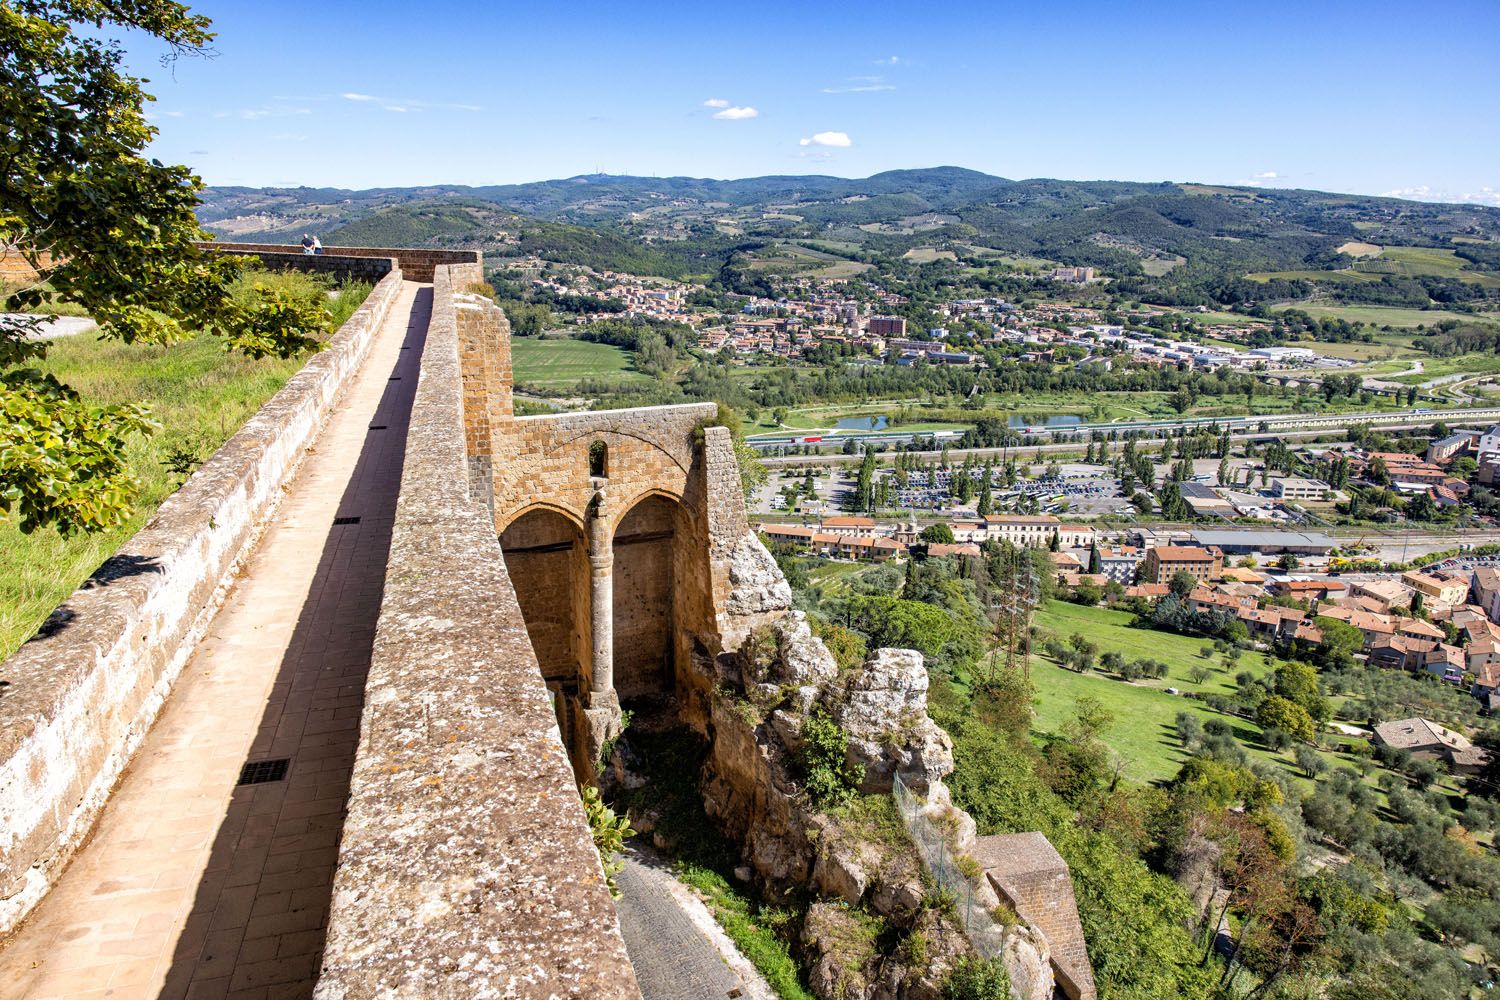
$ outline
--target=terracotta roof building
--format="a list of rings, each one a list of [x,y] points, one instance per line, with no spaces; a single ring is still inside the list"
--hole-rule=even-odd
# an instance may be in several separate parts
[[[1146,582],[1168,584],[1177,572],[1186,572],[1200,582],[1207,582],[1218,577],[1223,568],[1223,558],[1220,550],[1188,546],[1158,546],[1147,551],[1142,575]]]

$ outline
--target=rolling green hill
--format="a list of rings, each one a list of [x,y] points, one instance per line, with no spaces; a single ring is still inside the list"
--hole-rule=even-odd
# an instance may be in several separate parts
[[[729,180],[591,175],[526,184],[479,187],[441,186],[371,190],[210,188],[201,215],[205,225],[231,239],[283,238],[311,227],[329,243],[464,246],[499,257],[533,254],[556,260],[669,276],[712,275],[737,255],[791,242],[823,241],[856,248],[852,256],[899,258],[909,250],[982,252],[1099,267],[1127,294],[1178,304],[1332,296],[1341,301],[1415,307],[1500,297],[1500,209],[1468,204],[1445,205],[1311,191],[1181,184],[1035,179],[1015,181],[954,167],[886,172],[858,180],[823,176],[776,176]]]

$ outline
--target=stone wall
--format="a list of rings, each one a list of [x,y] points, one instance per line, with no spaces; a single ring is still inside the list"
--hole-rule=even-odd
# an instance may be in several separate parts
[[[678,498],[686,497],[699,446],[699,426],[717,413],[712,402],[631,409],[519,417],[494,439],[494,505],[497,527],[502,528],[522,512],[541,503],[560,510],[584,524],[596,490],[590,474],[589,448],[596,441],[603,441],[608,450],[608,498],[612,528],[642,497],[659,492]]]
[[[463,287],[468,277],[440,267],[434,279],[434,305],[411,422],[384,593],[338,865],[318,997],[328,1000],[402,996],[640,998],[557,725],[484,498],[470,490],[455,286]]]
[[[429,250],[401,248],[337,247],[325,243],[325,255],[386,258],[394,258],[407,279],[422,282],[433,282],[436,267],[447,265],[471,265],[473,270],[456,279],[450,277],[456,289],[461,290],[469,281],[467,275],[472,272],[474,281],[482,280],[480,255],[477,251]],[[238,253],[301,253],[300,245],[223,242],[204,242],[198,246]]]
[[[154,517],[53,614],[41,632],[0,667],[0,850],[0,933],[8,931],[36,904],[88,834],[111,789],[156,716],[180,670],[211,621],[245,557],[250,552],[342,388],[364,359],[371,339],[400,290],[401,272],[391,271],[337,334],[158,510]]]
[[[19,250],[6,246],[0,246],[0,284],[17,285],[33,282],[40,275],[24,257]],[[41,253],[38,261],[43,270],[50,267],[53,261],[49,254]]]
[[[350,279],[377,282],[397,266],[393,257],[356,256],[333,253],[311,255],[280,248],[280,252],[242,250],[232,244],[220,248],[231,255],[255,255],[268,270],[294,270],[311,273],[331,275],[341,280]]]
[[[1054,977],[1068,1000],[1095,1000],[1097,994],[1068,865],[1043,834],[1038,831],[977,837],[969,853],[982,869],[988,882],[1017,915],[1042,935],[1048,948]]]

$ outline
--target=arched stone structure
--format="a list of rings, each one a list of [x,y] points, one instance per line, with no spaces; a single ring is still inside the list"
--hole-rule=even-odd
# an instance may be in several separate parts
[[[616,692],[623,703],[663,699],[674,691],[676,624],[678,620],[675,560],[682,541],[690,540],[693,534],[687,515],[678,500],[660,492],[644,496],[620,518],[613,534],[613,673]]]
[[[581,741],[584,727],[578,723],[578,712],[589,686],[592,651],[590,569],[583,527],[572,516],[546,505],[535,505],[515,518],[500,536],[501,550],[543,678],[554,699],[559,728],[575,762],[588,751]]]

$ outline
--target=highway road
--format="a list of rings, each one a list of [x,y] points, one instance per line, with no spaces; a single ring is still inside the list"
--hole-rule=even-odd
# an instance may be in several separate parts
[[[1076,451],[1085,445],[1087,439],[1060,443],[1047,442],[1054,433],[1085,434],[1096,429],[1108,433],[1134,429],[1146,435],[1139,440],[1152,440],[1179,429],[1216,424],[1230,429],[1232,440],[1292,439],[1322,436],[1356,424],[1391,430],[1426,428],[1439,421],[1451,426],[1478,426],[1500,421],[1500,407],[1466,409],[1410,410],[1377,413],[1329,415],[1315,414],[1227,418],[1216,421],[1200,418],[1108,424],[1088,424],[1037,430],[1014,446],[964,449],[952,448],[959,432],[950,432],[947,438],[938,438],[936,451],[946,442],[950,445],[950,456],[959,459],[971,454],[979,457],[998,456],[1010,453],[1050,453]],[[840,446],[846,441],[894,446],[931,439],[932,433],[885,433],[827,436],[820,444]],[[860,462],[863,454],[826,453],[817,455],[765,456],[761,461],[769,467]],[[751,445],[766,447],[787,443],[788,437],[782,435],[774,445],[768,438],[748,439]],[[1258,430],[1264,422],[1268,430]]]

